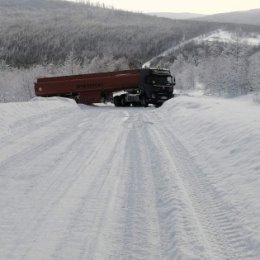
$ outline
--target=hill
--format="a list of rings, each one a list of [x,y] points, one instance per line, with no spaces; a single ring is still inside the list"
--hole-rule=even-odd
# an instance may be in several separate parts
[[[173,21],[168,19],[153,17],[138,13],[134,13],[106,8],[102,6],[94,6],[90,4],[75,3],[63,1],[45,0],[0,0],[0,60],[4,60],[13,66],[30,66],[34,64],[54,63],[56,64],[64,61],[72,50],[74,55],[82,61],[92,59],[97,56],[110,54],[116,58],[125,57],[131,66],[140,66],[141,63],[168,48],[173,44],[177,44],[184,38],[191,38],[197,35],[211,30],[218,25],[212,24],[205,24],[204,22],[182,21]]]
[[[230,23],[247,24],[260,25],[260,9],[253,9],[255,10],[243,11],[235,12],[223,13],[206,16],[195,18],[196,20],[205,21],[226,23]]]
[[[191,19],[202,17],[205,16],[201,14],[189,13],[180,13],[164,12],[156,12],[154,13],[149,13],[149,15],[153,15],[154,16],[167,18],[174,19],[178,19],[182,20]]]
[[[88,63],[96,57],[104,57],[108,55],[114,59],[124,59],[130,67],[138,67],[148,60],[174,45],[178,45],[183,39],[187,40],[202,34],[227,26],[231,29],[231,25],[187,20],[175,20],[150,16],[143,14],[111,9],[101,5],[96,5],[53,0],[0,0],[0,61],[2,60],[9,65],[19,67],[28,67],[38,64],[62,64],[71,53],[82,63]]]

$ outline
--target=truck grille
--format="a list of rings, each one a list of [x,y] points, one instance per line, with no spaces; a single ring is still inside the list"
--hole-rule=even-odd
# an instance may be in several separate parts
[[[158,93],[169,93],[170,92],[170,88],[167,86],[156,86],[155,91]]]

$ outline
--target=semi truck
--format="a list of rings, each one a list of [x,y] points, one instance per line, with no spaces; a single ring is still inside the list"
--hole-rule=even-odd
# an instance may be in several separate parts
[[[38,78],[35,84],[35,92],[36,96],[48,97],[57,96],[72,98],[78,103],[88,104],[112,101],[115,106],[147,106],[150,104],[154,104],[157,108],[166,101],[174,96],[173,94],[175,82],[175,78],[171,75],[170,71],[165,69],[157,69],[146,68],[142,69],[136,69],[112,72],[96,73],[76,75],[54,77]]]

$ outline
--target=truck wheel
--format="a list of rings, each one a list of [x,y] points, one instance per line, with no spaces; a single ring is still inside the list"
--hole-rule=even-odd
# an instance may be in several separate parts
[[[146,97],[145,96],[141,96],[140,100],[141,104],[141,106],[146,107],[148,107],[148,103]]]
[[[79,96],[78,95],[73,97],[76,103],[79,103]]]
[[[121,101],[120,99],[121,105],[122,106],[126,106],[125,96],[124,95],[120,96]]]
[[[121,106],[127,107],[130,106],[130,102],[129,104],[126,100],[126,95],[124,94],[125,95],[121,95],[120,98]]]
[[[121,106],[121,100],[120,96],[115,96],[114,99],[114,105],[117,106]]]
[[[126,102],[123,98],[122,101],[122,106],[126,107],[130,107],[131,104]]]

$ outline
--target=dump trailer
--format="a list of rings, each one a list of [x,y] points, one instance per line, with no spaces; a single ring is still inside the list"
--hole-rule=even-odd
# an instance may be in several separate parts
[[[160,106],[165,101],[173,97],[173,91],[175,83],[175,78],[171,75],[169,70],[161,69],[146,69],[126,70],[122,71],[98,73],[64,76],[54,77],[38,78],[35,84],[35,90],[36,96],[48,97],[55,96],[67,97],[75,99],[77,103],[90,104],[111,101],[117,106],[148,106],[148,104],[153,104],[156,106]]]

